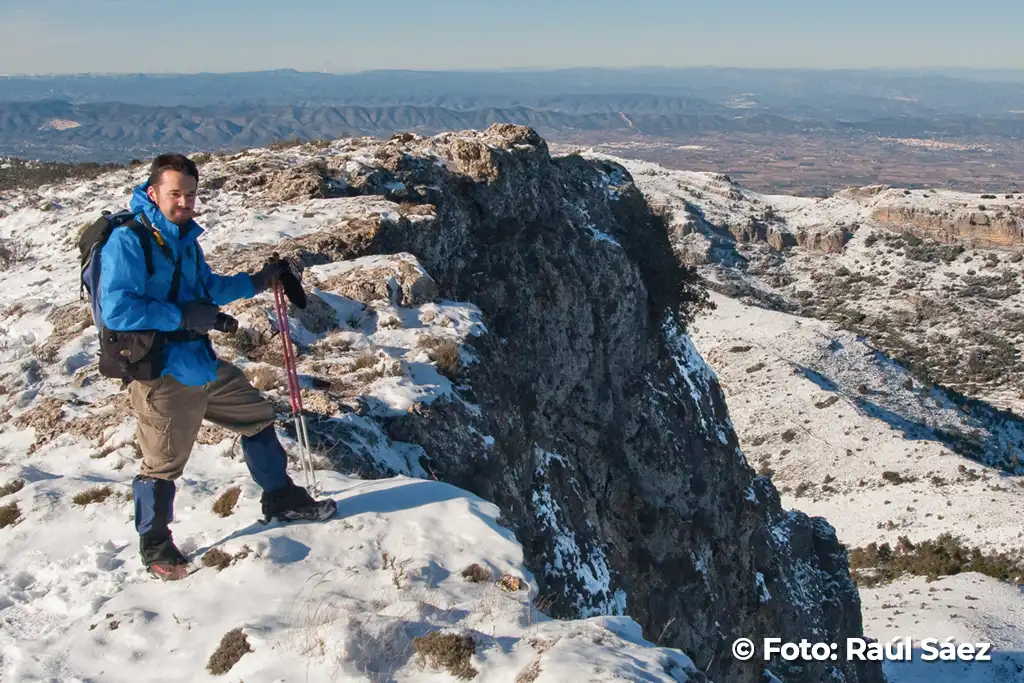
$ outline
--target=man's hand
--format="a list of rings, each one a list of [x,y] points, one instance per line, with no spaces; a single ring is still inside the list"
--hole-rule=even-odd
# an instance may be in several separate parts
[[[274,280],[287,273],[289,269],[286,261],[282,260],[272,260],[267,262],[260,271],[250,274],[256,295],[266,290],[273,284]]]
[[[208,334],[216,325],[219,308],[211,303],[200,301],[177,304],[182,314],[181,329],[191,330],[200,334]]]

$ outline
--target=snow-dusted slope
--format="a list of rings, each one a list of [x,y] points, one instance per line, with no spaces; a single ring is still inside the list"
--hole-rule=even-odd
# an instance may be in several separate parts
[[[699,320],[692,337],[722,383],[743,449],[752,464],[771,477],[782,493],[784,506],[827,517],[843,543],[852,549],[876,542],[896,547],[901,535],[916,543],[950,533],[984,552],[1019,552],[1024,545],[1020,523],[1024,510],[1024,492],[1019,478],[960,456],[935,436],[935,429],[969,429],[970,418],[942,395],[914,385],[909,375],[854,336],[822,322],[752,306],[715,294],[716,311]],[[907,577],[892,583],[860,588],[866,635],[886,643],[898,638],[955,638],[957,643],[990,642],[998,652],[991,663],[922,662],[918,650],[915,662],[885,664],[891,683],[930,681],[1004,682],[1020,680],[1024,673],[1024,596],[1014,586],[980,574],[969,573],[928,582],[922,577]]]
[[[676,171],[647,162],[620,159],[650,203],[664,211],[673,243],[681,259],[695,266],[718,291],[772,308],[835,322],[870,339],[872,345],[912,368],[919,377],[1000,408],[1024,414],[1024,365],[1018,352],[1024,336],[1024,196],[1015,193],[983,196],[936,189],[904,190],[880,186],[848,189],[824,199],[759,194],[746,189],[723,174]],[[612,158],[586,152],[585,157]]]
[[[454,487],[423,479],[416,446],[390,440],[371,417],[411,411],[441,395],[457,396],[437,349],[453,349],[459,363],[475,361],[460,343],[469,335],[487,334],[475,306],[416,295],[430,278],[408,254],[308,269],[312,306],[292,319],[292,335],[312,350],[301,358],[300,372],[311,378],[327,368],[352,401],[344,405],[317,405],[326,397],[307,379],[304,400],[318,412],[334,415],[335,432],[368,461],[402,474],[369,482],[327,471],[328,453],[318,453],[323,493],[339,498],[338,518],[320,525],[264,526],[258,522],[258,495],[230,435],[205,427],[177,492],[175,538],[199,566],[225,552],[226,568],[204,567],[181,583],[165,585],[142,571],[128,496],[138,460],[131,442],[135,423],[117,386],[95,374],[96,335],[78,298],[77,254],[73,246],[79,227],[102,209],[119,209],[142,172],[138,169],[0,200],[0,238],[30,248],[5,266],[0,297],[0,554],[0,679],[14,681],[212,681],[207,665],[225,633],[241,628],[251,649],[230,670],[225,681],[449,681],[454,675],[419,659],[415,638],[436,630],[471,636],[475,650],[467,660],[480,681],[519,683],[594,680],[698,681],[703,677],[680,651],[652,647],[628,617],[553,622],[536,609],[537,585],[523,567],[523,549],[499,522],[497,507]],[[241,245],[313,233],[345,218],[398,211],[397,204],[363,197],[316,200],[284,206],[244,202],[240,193],[222,192],[203,203],[204,247],[224,258]],[[235,358],[240,345],[274,351],[272,300],[269,294],[231,307],[253,336],[215,339],[224,358]],[[281,404],[287,400],[279,375],[251,355],[238,363]],[[239,501],[227,517],[213,511],[214,501],[237,485]],[[366,304],[340,293],[349,288],[386,293]],[[467,580],[461,572],[474,563],[486,569],[478,583]]]

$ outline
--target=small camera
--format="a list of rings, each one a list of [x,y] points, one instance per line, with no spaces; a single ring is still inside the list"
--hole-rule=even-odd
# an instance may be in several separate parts
[[[217,315],[214,329],[220,332],[229,333],[233,333],[237,331],[239,326],[237,319],[225,313],[219,312]]]

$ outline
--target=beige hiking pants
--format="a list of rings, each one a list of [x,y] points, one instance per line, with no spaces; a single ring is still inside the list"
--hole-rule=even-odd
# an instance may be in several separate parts
[[[236,366],[221,360],[218,365],[218,379],[201,386],[186,386],[169,376],[146,382],[134,381],[129,386],[129,399],[137,418],[137,438],[143,457],[141,472],[143,476],[172,480],[179,478],[183,472],[204,419],[225,429],[244,436],[254,436],[275,421],[275,411],[271,402],[265,399]]]

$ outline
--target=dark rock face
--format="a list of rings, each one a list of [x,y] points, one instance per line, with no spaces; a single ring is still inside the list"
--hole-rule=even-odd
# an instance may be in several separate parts
[[[478,361],[463,368],[461,400],[438,401],[385,423],[390,438],[421,445],[432,474],[498,504],[525,550],[543,596],[551,596],[554,617],[624,612],[640,622],[648,639],[686,651],[713,681],[762,681],[763,662],[738,662],[729,651],[735,638],[834,641],[862,634],[859,598],[835,532],[824,521],[783,511],[771,482],[755,475],[739,448],[717,381],[684,332],[687,321],[704,305],[694,277],[678,263],[662,219],[654,215],[624,168],[571,156],[551,159],[544,141],[529,128],[497,124],[485,132],[389,141],[377,149],[373,183],[334,177],[348,187],[383,187],[406,202],[433,204],[436,211],[384,216],[376,225],[340,226],[337,233],[291,245],[305,263],[317,262],[330,249],[330,257],[407,252],[416,256],[437,284],[439,297],[473,302],[484,312],[488,333],[471,341]],[[783,681],[882,682],[879,665],[837,663],[806,664],[774,673]]]

